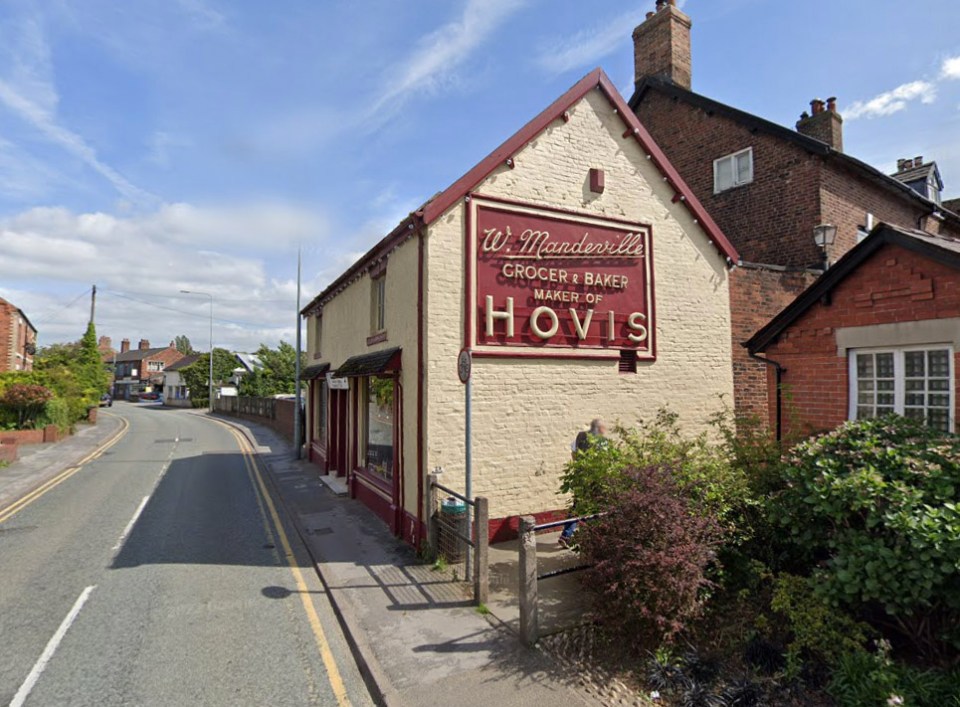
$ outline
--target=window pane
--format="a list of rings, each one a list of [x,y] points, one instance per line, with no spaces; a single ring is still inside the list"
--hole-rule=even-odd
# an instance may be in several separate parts
[[[949,379],[933,379],[928,382],[928,389],[932,391],[949,391]]]
[[[737,166],[737,183],[742,184],[749,183],[752,179],[752,153],[749,152],[738,155],[736,158]]]
[[[857,407],[857,419],[867,419],[872,417],[872,407],[862,406]]]
[[[857,357],[857,369],[858,377],[863,378],[873,378],[873,354],[859,354]]]
[[[904,412],[904,416],[911,419],[923,421],[926,417],[922,408],[907,408]]]
[[[927,424],[931,427],[943,431],[949,431],[949,414],[947,410],[932,409],[928,411]]]
[[[925,373],[925,357],[924,352],[913,351],[905,353],[905,374],[907,378],[923,377]]]
[[[877,417],[886,415],[893,414],[895,411],[893,407],[881,407],[877,406]]]
[[[905,397],[905,405],[910,406],[923,406],[925,399],[925,395],[921,393],[908,393]]]
[[[366,466],[370,471],[387,481],[392,480],[393,473],[394,427],[394,381],[390,378],[371,377],[367,382],[366,419]]]
[[[734,185],[733,162],[732,158],[725,158],[716,162],[716,179],[715,190],[718,191],[728,189]]]
[[[878,380],[876,383],[878,391],[894,391],[895,387],[895,381],[891,379],[885,380]]]
[[[876,374],[878,378],[893,378],[894,374],[894,357],[893,353],[881,353],[876,355]]]
[[[943,350],[929,352],[929,375],[932,377],[945,377],[949,376],[949,358],[948,351]]]
[[[908,379],[905,383],[905,390],[909,392],[912,391],[919,391],[921,392],[925,390],[925,383],[923,379]]]
[[[877,393],[877,404],[880,405],[890,406],[894,406],[895,402],[895,397],[893,393]]]
[[[943,394],[931,394],[929,397],[929,405],[933,407],[942,407],[946,408],[949,407],[950,399],[949,395]]]

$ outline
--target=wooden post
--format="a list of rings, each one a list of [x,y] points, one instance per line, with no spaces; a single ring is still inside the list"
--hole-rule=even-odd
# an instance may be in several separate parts
[[[478,605],[487,604],[489,588],[488,565],[489,530],[488,523],[488,499],[477,496],[475,508],[475,545],[474,550],[475,554],[474,585],[475,599]]]
[[[428,526],[428,536],[430,545],[434,552],[439,553],[439,529],[436,514],[437,510],[436,505],[435,485],[439,483],[440,475],[436,473],[430,473],[428,478],[426,508],[426,515]]]
[[[532,516],[525,516],[520,519],[519,592],[520,622],[520,637],[523,644],[529,647],[535,646],[539,638],[538,614],[537,559],[535,520]]]

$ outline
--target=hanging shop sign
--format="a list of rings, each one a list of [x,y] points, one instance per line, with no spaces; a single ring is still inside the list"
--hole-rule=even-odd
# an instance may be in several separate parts
[[[470,287],[467,341],[483,350],[511,355],[510,348],[539,349],[541,355],[612,354],[626,349],[635,351],[638,358],[655,357],[651,226],[475,197],[469,201],[470,217],[467,264]]]

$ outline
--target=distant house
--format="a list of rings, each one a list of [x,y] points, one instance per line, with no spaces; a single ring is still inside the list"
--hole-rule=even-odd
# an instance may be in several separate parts
[[[163,372],[163,381],[164,403],[171,406],[182,407],[190,407],[190,393],[181,375],[181,371],[196,362],[200,358],[200,354],[191,354],[184,357],[166,367]]]
[[[163,373],[168,366],[180,360],[184,357],[174,346],[172,341],[167,347],[151,348],[149,340],[141,339],[136,349],[130,349],[130,339],[122,339],[120,352],[114,357],[114,380],[113,395],[115,399],[132,399],[141,393],[163,388]]]
[[[36,352],[37,331],[23,311],[4,299],[0,298],[0,372],[7,371],[30,371],[33,367],[33,358]]]

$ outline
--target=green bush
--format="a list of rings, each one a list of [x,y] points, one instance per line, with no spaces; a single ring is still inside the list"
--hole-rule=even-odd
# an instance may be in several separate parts
[[[946,672],[919,669],[894,663],[889,656],[889,648],[882,642],[880,649],[875,653],[860,651],[841,656],[836,662],[827,690],[840,707],[881,707],[899,705],[906,707],[960,707],[960,671]]]
[[[863,651],[869,638],[875,634],[870,627],[832,606],[820,596],[807,578],[782,573],[775,581],[771,608],[785,617],[792,636],[788,646],[787,661],[792,673],[797,673],[805,658],[812,657],[832,666],[843,655]]]
[[[899,416],[847,423],[837,430],[796,446],[784,467],[786,486],[775,498],[777,519],[814,571],[813,582],[831,603],[858,611],[883,610],[886,623],[912,642],[915,649],[927,659],[944,660],[947,647],[960,648],[960,510],[956,504],[960,487],[960,438],[938,433]]]
[[[61,432],[65,432],[70,429],[74,421],[71,416],[69,406],[67,402],[61,398],[54,397],[45,404],[44,409],[39,419],[39,426],[45,426],[51,424],[56,425]]]

